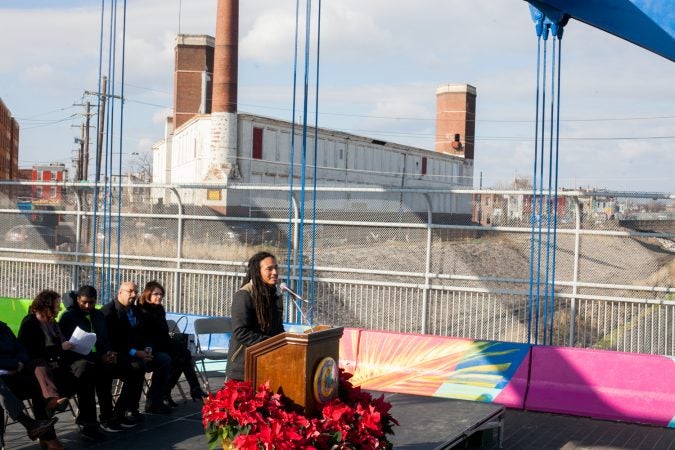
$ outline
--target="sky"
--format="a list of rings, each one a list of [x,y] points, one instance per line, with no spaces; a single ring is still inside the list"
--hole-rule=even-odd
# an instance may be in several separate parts
[[[318,40],[314,18],[310,54],[310,123],[314,122],[317,44],[320,50],[318,101],[318,126],[433,150],[435,129],[435,93],[438,86],[449,83],[467,83],[477,88],[477,109],[474,187],[507,187],[515,177],[531,179],[534,153],[537,43],[527,2],[520,0],[418,0],[393,3],[389,0],[329,0],[321,2],[321,34]],[[572,20],[565,27],[562,48],[559,185],[566,188],[585,187],[602,189],[675,193],[675,63],[588,25]],[[71,164],[84,115],[83,102],[97,100],[84,92],[98,90],[101,0],[0,0],[0,97],[20,124],[20,167],[60,161]],[[122,153],[126,171],[164,135],[164,122],[172,107],[174,44],[177,33],[214,35],[216,0],[136,0],[127,2],[124,72],[124,111],[121,136],[111,137],[113,151]],[[304,46],[299,47],[299,65],[294,66],[295,0],[241,0],[240,5],[238,111],[291,121],[294,67],[299,79],[297,104],[301,106],[304,71]],[[675,1],[636,0],[675,36]],[[115,92],[121,94],[121,62],[116,61]]]

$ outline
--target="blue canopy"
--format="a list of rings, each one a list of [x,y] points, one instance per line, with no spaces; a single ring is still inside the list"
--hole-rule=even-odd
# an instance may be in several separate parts
[[[533,6],[550,18],[562,18],[558,21],[564,25],[568,18],[572,18],[607,32],[635,44],[670,60],[675,62],[675,0],[662,0],[655,2],[644,0],[525,0]]]

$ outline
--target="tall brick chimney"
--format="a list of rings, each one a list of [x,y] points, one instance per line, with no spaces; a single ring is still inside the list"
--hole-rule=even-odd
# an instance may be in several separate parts
[[[211,181],[224,180],[235,174],[237,149],[237,108],[238,42],[239,0],[218,0],[216,18],[216,29],[214,57],[213,89],[211,123],[211,153],[212,157],[208,177]]]
[[[205,35],[189,35],[181,34],[176,38],[175,53],[174,93],[173,124],[176,129],[197,114],[207,114],[211,113],[214,43],[213,37]]]
[[[436,124],[436,143],[435,148],[436,152],[451,154],[469,159],[474,159],[475,121],[476,99],[476,88],[467,84],[448,84],[437,87]]]

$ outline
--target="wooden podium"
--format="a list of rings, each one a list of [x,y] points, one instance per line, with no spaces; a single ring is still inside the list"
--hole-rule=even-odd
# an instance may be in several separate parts
[[[307,415],[313,415],[318,405],[314,392],[314,382],[317,368],[324,358],[332,357],[336,365],[339,360],[339,342],[343,332],[343,327],[317,326],[301,334],[291,333],[283,333],[246,348],[245,355],[245,381],[252,381],[255,387],[269,381],[271,392],[277,392],[281,387],[281,392],[296,404],[304,408]]]

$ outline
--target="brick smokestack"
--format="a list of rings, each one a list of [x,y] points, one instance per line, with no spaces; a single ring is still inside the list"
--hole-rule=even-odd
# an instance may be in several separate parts
[[[239,0],[218,0],[217,7],[216,29],[214,59],[214,70],[212,112],[222,112],[237,113],[238,55],[238,34]]]
[[[214,52],[212,109],[211,120],[211,159],[206,181],[227,181],[228,177],[238,177],[237,162],[237,91],[238,69],[238,40],[239,0],[218,0],[217,6],[215,46]]]
[[[474,159],[475,124],[476,98],[476,88],[467,84],[448,84],[438,87],[436,93],[437,97],[436,114],[436,143],[435,148],[436,152],[445,153],[464,157],[468,159]]]
[[[210,114],[211,110],[214,41],[212,37],[204,35],[187,35],[181,34],[176,38],[175,55],[174,90],[174,104],[173,121],[174,127],[178,128],[197,114]]]

